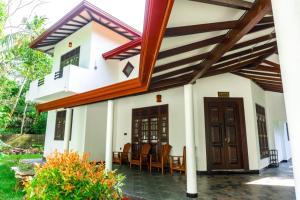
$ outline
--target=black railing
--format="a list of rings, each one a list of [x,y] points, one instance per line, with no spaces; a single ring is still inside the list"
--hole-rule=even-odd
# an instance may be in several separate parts
[[[39,87],[43,85],[44,85],[45,81],[45,78],[41,78],[43,79],[39,79],[38,82],[38,87]]]
[[[55,72],[54,76],[54,80],[58,79],[63,77],[63,70],[58,70],[60,71]]]

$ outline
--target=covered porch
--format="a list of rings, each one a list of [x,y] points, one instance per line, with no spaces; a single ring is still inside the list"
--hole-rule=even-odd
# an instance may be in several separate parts
[[[211,199],[238,200],[242,199],[249,200],[255,199],[274,200],[287,199],[292,200],[296,198],[295,196],[294,183],[292,169],[292,162],[282,163],[279,168],[271,168],[263,170],[260,175],[254,174],[250,175],[246,174],[219,175],[215,176],[209,175],[203,175],[197,176],[197,187],[199,195],[198,199],[202,199],[204,200]],[[127,166],[114,165],[113,168],[126,176],[126,183],[124,187],[124,193],[138,200],[141,199],[153,200],[164,199],[177,200],[188,199],[185,194],[186,188],[186,177],[177,173],[172,176],[168,174],[164,176],[157,172],[151,174],[147,171],[140,172],[138,169],[131,169]]]
[[[82,108],[87,117],[85,128],[85,144],[84,151],[100,152],[98,148],[102,147],[101,156],[105,158],[107,171],[112,169],[112,152],[121,150],[125,143],[129,142],[133,144],[134,126],[132,114],[133,109],[168,104],[170,113],[168,113],[169,134],[167,143],[173,146],[173,154],[180,155],[181,149],[186,145],[186,176],[164,176],[131,170],[126,165],[118,169],[128,176],[125,192],[148,199],[182,199],[188,197],[207,199],[252,199],[256,194],[258,199],[295,199],[293,185],[281,186],[282,182],[292,182],[291,168],[287,165],[277,170],[267,170],[258,175],[236,175],[216,176],[196,175],[202,171],[240,170],[239,172],[258,172],[268,165],[268,149],[281,146],[274,144],[276,127],[286,132],[284,122],[286,123],[285,104],[289,120],[295,167],[294,168],[296,183],[298,179],[299,158],[295,157],[298,150],[296,146],[298,126],[297,108],[299,110],[296,70],[291,67],[297,63],[295,52],[299,47],[294,47],[293,43],[285,44],[286,37],[282,22],[285,17],[274,8],[274,20],[271,14],[271,1],[249,1],[243,9],[217,4],[210,5],[212,1],[175,1],[167,26],[161,26],[166,33],[157,40],[158,47],[152,73],[150,73],[148,90],[136,95],[119,98],[112,96],[105,102],[95,103],[104,100],[96,97],[87,102],[96,104],[88,105],[78,102],[68,105],[65,133],[66,133],[64,149],[69,149],[68,145],[71,131],[71,106],[86,105],[79,108],[75,107],[75,112]],[[276,186],[265,186],[263,182],[274,176],[281,181],[271,180]],[[214,102],[205,107],[205,98],[219,98],[219,102]],[[143,129],[138,129],[139,138],[137,145],[143,145]],[[156,95],[162,95],[162,102],[155,100]],[[274,0],[274,7],[285,7]],[[231,99],[239,99],[239,104],[232,103]],[[151,131],[148,127],[147,131],[149,143]],[[223,101],[222,92],[226,94],[227,100]],[[277,102],[273,100],[279,94],[278,99],[284,99]],[[146,118],[149,127],[151,118]],[[271,139],[267,137],[273,131]],[[181,16],[191,14],[186,18]],[[275,31],[279,36],[277,41]]]

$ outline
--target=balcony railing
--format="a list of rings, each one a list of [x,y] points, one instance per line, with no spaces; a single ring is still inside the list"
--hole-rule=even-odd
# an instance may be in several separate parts
[[[54,80],[58,79],[63,77],[63,70],[60,70],[54,73]]]
[[[38,82],[38,87],[39,87],[43,85],[44,85],[45,81],[45,78],[41,78],[43,79],[39,79]]]
[[[79,67],[73,65],[69,65],[60,70],[47,75],[43,78],[38,80],[33,81],[30,85],[30,88],[27,94],[26,99],[27,101],[38,102],[45,102],[79,93],[91,90],[97,88],[102,84],[102,80],[98,78],[98,74],[95,74],[95,71]]]

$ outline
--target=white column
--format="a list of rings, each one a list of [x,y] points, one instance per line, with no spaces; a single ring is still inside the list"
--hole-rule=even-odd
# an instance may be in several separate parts
[[[184,85],[185,112],[185,124],[186,146],[186,164],[187,184],[187,196],[196,198],[197,196],[197,181],[196,164],[195,143],[194,125],[193,106],[193,93],[192,84]]]
[[[295,189],[297,199],[300,199],[300,144],[300,127],[299,123],[300,119],[300,95],[299,91],[300,81],[300,20],[300,0],[272,0],[273,13],[275,25],[279,55],[282,77],[286,109],[292,151],[293,167],[294,177],[296,186]]]
[[[112,170],[112,151],[113,133],[113,115],[114,111],[113,106],[113,100],[109,100],[108,102],[107,111],[107,120],[106,137],[106,144],[105,161],[105,166],[106,170]]]
[[[64,151],[69,151],[69,144],[71,132],[72,130],[71,131],[72,115],[72,109],[68,108],[66,111],[65,129],[64,132]]]

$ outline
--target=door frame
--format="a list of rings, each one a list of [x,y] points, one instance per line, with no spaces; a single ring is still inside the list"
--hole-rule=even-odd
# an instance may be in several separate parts
[[[217,171],[219,170],[216,170],[212,169],[211,162],[211,158],[210,154],[211,154],[209,146],[209,136],[208,131],[209,133],[209,129],[208,122],[209,124],[208,117],[208,103],[211,102],[225,102],[229,100],[234,102],[237,103],[238,107],[239,117],[240,127],[239,125],[241,136],[240,134],[241,140],[242,158],[242,162],[243,166],[242,170],[247,171],[249,171],[248,149],[247,144],[247,138],[245,120],[244,103],[243,98],[236,98],[238,97],[230,98],[210,97],[204,97],[204,112],[205,128],[206,152],[207,170],[208,172]],[[228,171],[233,171],[229,169],[228,169]]]
[[[165,109],[166,111],[167,118],[166,121],[166,129],[167,137],[165,141],[168,145],[169,143],[169,108],[169,104],[162,104],[164,105],[159,105],[143,107],[133,108],[131,112],[132,112],[131,121],[131,128],[132,126],[131,133],[131,142],[133,146],[133,142],[134,128],[135,130],[134,123],[134,119],[136,118],[135,113],[137,111],[141,111],[142,109],[144,113],[146,109],[147,110],[146,112],[148,113],[150,109],[156,109],[154,108],[161,109]],[[159,149],[160,149],[162,145],[161,144],[162,142],[161,135],[159,135],[158,138]],[[161,128],[159,125],[159,124],[161,121],[159,119],[158,124],[158,134],[162,134],[161,133]],[[141,146],[141,138],[139,138],[139,149]],[[148,114],[145,116],[149,117],[152,115]],[[148,128],[150,128],[149,126],[148,124]],[[139,137],[141,136],[139,133]],[[150,136],[149,134],[149,138],[150,140]],[[151,144],[151,143],[152,142],[148,143]],[[130,150],[133,151],[133,149]],[[151,147],[152,149],[152,144]]]

